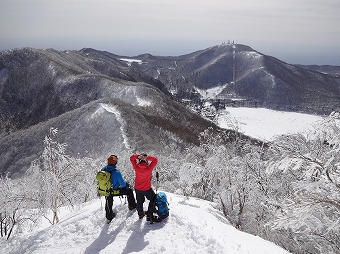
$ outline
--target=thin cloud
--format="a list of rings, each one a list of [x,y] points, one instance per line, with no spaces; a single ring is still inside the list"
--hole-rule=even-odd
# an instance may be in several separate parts
[[[144,41],[135,45],[133,49],[129,46],[130,51],[139,49],[139,53],[148,53],[161,52],[165,55],[176,51],[175,46],[180,45],[177,52],[179,55],[185,49],[196,49],[201,46],[208,47],[224,41],[230,40],[249,45],[265,53],[285,48],[287,53],[299,47],[308,48],[311,53],[317,51],[316,45],[326,44],[336,54],[340,55],[340,29],[338,25],[340,21],[340,2],[336,0],[260,0],[256,1],[250,0],[235,1],[231,0],[189,0],[185,1],[179,0],[70,0],[0,0],[1,4],[0,15],[0,50],[11,48],[15,46],[29,46],[46,48],[53,47],[57,49],[72,49],[87,46],[120,54],[115,49],[122,49],[119,43],[123,41]],[[163,44],[157,46],[155,42]]]

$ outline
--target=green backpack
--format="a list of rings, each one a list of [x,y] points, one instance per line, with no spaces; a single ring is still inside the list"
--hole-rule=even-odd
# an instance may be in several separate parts
[[[96,174],[96,178],[98,182],[97,188],[97,192],[102,196],[108,196],[110,195],[111,181],[111,175],[109,172],[105,171],[100,171]]]

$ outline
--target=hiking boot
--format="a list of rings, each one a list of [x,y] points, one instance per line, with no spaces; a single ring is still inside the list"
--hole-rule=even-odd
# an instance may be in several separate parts
[[[150,223],[157,222],[161,222],[162,219],[157,216],[151,215],[147,215],[147,216],[146,220],[152,222]]]
[[[135,204],[134,206],[132,205],[128,205],[128,208],[130,211],[136,209],[136,208]]]
[[[107,224],[109,224],[112,220],[112,219],[116,217],[116,213],[112,213],[112,218],[111,219],[107,219]]]
[[[139,216],[139,219],[141,219],[145,217],[145,213],[137,215]]]

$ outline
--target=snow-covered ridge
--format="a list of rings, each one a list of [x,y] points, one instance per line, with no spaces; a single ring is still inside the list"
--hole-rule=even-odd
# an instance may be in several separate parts
[[[102,103],[100,103],[100,106],[108,112],[111,113],[115,114],[117,120],[120,124],[120,128],[123,139],[123,143],[126,149],[127,148],[128,150],[129,146],[130,148],[127,135],[125,130],[126,130],[127,127],[125,126],[127,125],[125,121],[121,115],[119,111],[115,106]]]
[[[170,210],[170,217],[160,223],[156,223],[152,225],[144,220],[139,220],[135,212],[128,211],[127,206],[118,197],[114,198],[114,208],[118,216],[109,224],[105,224],[104,198],[94,200],[73,211],[65,210],[59,224],[52,226],[45,225],[33,232],[17,235],[6,242],[1,243],[3,253],[19,254],[26,253],[43,254],[47,253],[51,254],[98,253],[104,254],[119,253],[168,253],[172,254],[183,253],[214,253],[243,254],[247,253],[258,254],[287,254],[288,252],[270,242],[249,234],[239,231],[229,224],[221,212],[215,209],[213,203],[194,198],[181,196],[167,193]]]

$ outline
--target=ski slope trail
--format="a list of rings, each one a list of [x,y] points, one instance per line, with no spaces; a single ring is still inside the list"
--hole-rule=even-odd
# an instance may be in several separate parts
[[[139,220],[136,211],[128,211],[127,206],[123,201],[115,197],[114,205],[117,215],[110,224],[106,224],[104,206],[104,198],[91,201],[75,211],[64,211],[59,224],[42,227],[34,232],[18,234],[8,241],[4,243],[6,248],[1,248],[0,253],[10,253],[59,254],[84,253],[89,254],[119,253],[123,254],[130,253],[188,253],[269,254],[283,254],[288,252],[270,242],[249,234],[241,232],[230,225],[221,212],[215,209],[213,203],[194,198],[167,193],[169,202],[170,216],[161,222],[152,224],[144,219]]]

